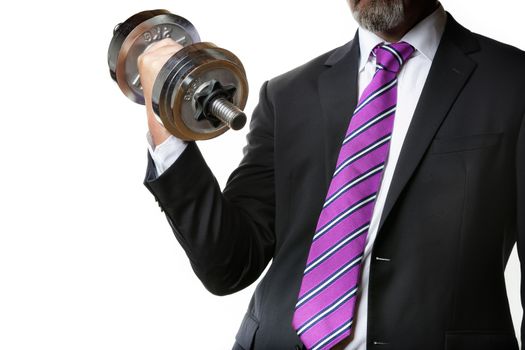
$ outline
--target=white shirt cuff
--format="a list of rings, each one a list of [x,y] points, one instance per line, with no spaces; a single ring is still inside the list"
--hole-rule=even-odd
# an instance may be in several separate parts
[[[151,134],[148,130],[146,136],[148,143],[148,149],[154,163],[157,172],[157,176],[159,176],[175,162],[185,149],[188,143],[184,141],[172,135],[171,135],[162,143],[155,147],[152,138]]]

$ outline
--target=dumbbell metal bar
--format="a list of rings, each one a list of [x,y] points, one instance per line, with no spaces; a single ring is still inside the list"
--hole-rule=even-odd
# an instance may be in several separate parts
[[[239,130],[243,128],[246,122],[246,116],[244,112],[236,106],[229,101],[224,98],[217,98],[210,103],[210,113],[215,116],[216,116],[222,121],[230,128],[234,130]]]

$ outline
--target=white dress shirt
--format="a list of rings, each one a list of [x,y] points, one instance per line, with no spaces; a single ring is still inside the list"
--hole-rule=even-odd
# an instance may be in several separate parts
[[[387,194],[405,137],[440,41],[446,22],[446,14],[441,4],[437,9],[408,32],[401,40],[411,44],[416,50],[409,60],[405,63],[398,75],[398,97],[393,130],[390,142],[389,159],[386,165],[373,212],[364,253],[363,268],[357,302],[357,313],[354,318],[353,340],[346,346],[345,350],[366,350],[367,325],[368,282],[371,258],[371,253]],[[372,79],[375,72],[375,58],[370,54],[373,48],[384,40],[373,33],[360,27],[358,33],[360,50],[361,54],[359,68],[358,85],[359,97]],[[158,175],[171,166],[186,147],[186,142],[172,136],[155,148],[148,133],[149,150],[154,162]]]

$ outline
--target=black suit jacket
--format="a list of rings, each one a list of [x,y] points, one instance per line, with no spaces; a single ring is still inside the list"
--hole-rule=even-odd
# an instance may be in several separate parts
[[[470,32],[448,15],[446,27],[406,137],[388,194],[372,256],[369,286],[367,350],[518,350],[505,287],[504,270],[511,250],[517,239],[523,270],[525,258],[525,55],[522,51]],[[157,199],[198,277],[211,293],[225,295],[241,290],[257,279],[273,258],[269,270],[257,287],[236,337],[234,349],[279,350],[301,349],[303,345],[290,324],[311,240],[333,171],[343,136],[356,103],[359,48],[357,36],[352,41],[264,84],[258,105],[253,113],[243,159],[222,192],[195,144],[191,142],[175,164],[157,179],[151,158],[145,184]]]

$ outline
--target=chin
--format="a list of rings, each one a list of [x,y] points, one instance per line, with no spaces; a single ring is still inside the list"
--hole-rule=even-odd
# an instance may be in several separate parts
[[[398,26],[403,22],[405,18],[403,0],[349,0],[355,3],[352,12],[354,17],[360,26],[374,32],[386,32]]]

